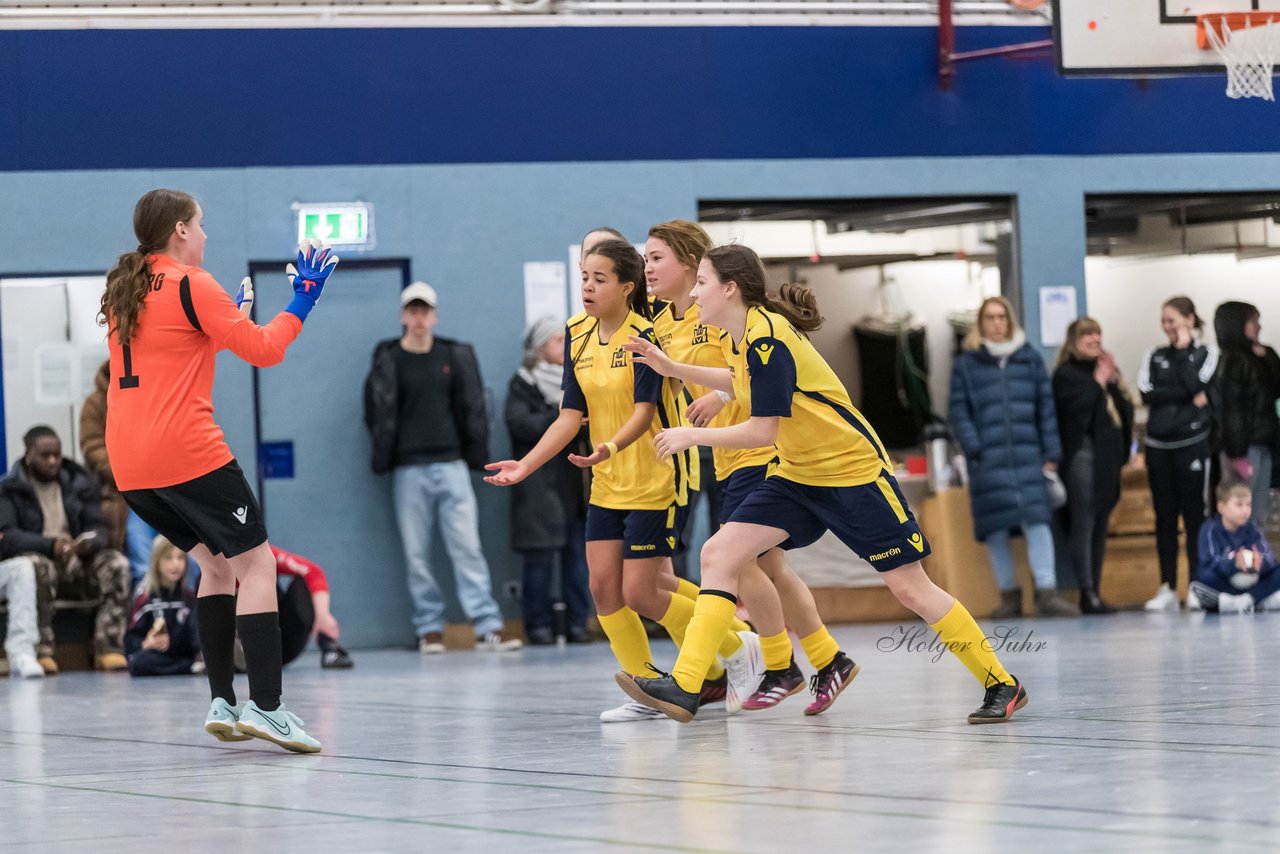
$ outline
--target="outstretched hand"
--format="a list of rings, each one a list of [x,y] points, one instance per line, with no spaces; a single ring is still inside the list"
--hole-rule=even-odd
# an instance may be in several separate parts
[[[524,480],[530,472],[524,464],[515,460],[504,460],[487,464],[484,470],[495,473],[483,478],[485,482],[498,486],[512,486]]]
[[[313,242],[303,241],[299,246],[295,267],[292,263],[286,266],[286,274],[296,294],[310,297],[313,302],[318,301],[328,277],[336,267],[340,259],[332,253],[331,248],[318,241]]]
[[[623,349],[631,353],[633,362],[646,365],[662,376],[671,377],[675,375],[675,363],[665,354],[657,344],[637,336],[632,336],[628,342],[623,344]]]
[[[575,454],[568,455],[568,459],[572,464],[581,468],[588,468],[598,464],[608,459],[611,455],[610,450],[605,444],[602,443],[595,446],[594,452],[588,456],[583,456]]]
[[[242,281],[238,290],[235,296],[235,300],[237,307],[245,317],[249,317],[251,312],[254,301],[254,292],[252,278],[247,275]]]

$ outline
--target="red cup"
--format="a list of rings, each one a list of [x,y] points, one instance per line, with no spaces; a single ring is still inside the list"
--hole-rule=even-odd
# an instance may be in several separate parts
[[[905,462],[907,473],[911,475],[923,475],[927,473],[927,458],[924,456],[911,456],[906,458]]]

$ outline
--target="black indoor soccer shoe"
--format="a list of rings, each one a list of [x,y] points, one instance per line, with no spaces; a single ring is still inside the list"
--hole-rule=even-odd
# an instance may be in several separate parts
[[[1001,723],[1010,720],[1014,712],[1024,707],[1028,701],[1027,693],[1016,677],[1012,677],[1015,681],[1015,685],[1007,685],[997,682],[987,688],[983,703],[977,710],[968,716],[968,723],[973,724],[986,724]]]
[[[683,690],[672,676],[665,673],[656,678],[638,678],[624,672],[618,672],[615,677],[617,683],[630,698],[639,703],[662,712],[670,718],[682,723],[687,723],[692,721],[699,706],[699,694]]]

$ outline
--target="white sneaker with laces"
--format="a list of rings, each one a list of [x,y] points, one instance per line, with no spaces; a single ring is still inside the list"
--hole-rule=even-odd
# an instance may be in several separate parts
[[[12,657],[10,661],[10,668],[9,675],[13,678],[31,679],[44,677],[44,671],[33,654],[25,654]]]
[[[629,722],[660,719],[664,720],[668,718],[665,713],[656,709],[634,702],[628,702],[618,707],[604,711],[600,715],[600,722],[607,723]]]
[[[231,705],[224,699],[219,697],[212,700],[206,719],[205,731],[222,741],[231,742],[237,742],[250,740],[250,736],[241,734],[236,730],[236,724],[244,708],[243,704]]]
[[[744,700],[754,694],[764,676],[765,670],[762,650],[758,634],[750,631],[739,631],[738,635],[742,641],[742,646],[731,655],[722,659],[721,663],[727,674],[726,709],[727,714],[734,714],[740,711]]]
[[[318,753],[321,749],[321,743],[303,730],[303,721],[291,712],[287,711],[283,703],[275,711],[264,711],[252,701],[248,701],[245,706],[236,725],[237,732],[272,742],[290,751],[302,753]]]
[[[504,639],[498,631],[491,631],[476,640],[476,649],[483,651],[496,652],[514,651],[522,648],[524,644],[520,638],[512,638]]]
[[[1243,614],[1253,613],[1255,603],[1251,594],[1245,593],[1232,595],[1223,593],[1218,597],[1218,609],[1220,614],[1236,613]]]
[[[1173,611],[1178,610],[1179,603],[1175,592],[1170,588],[1168,584],[1162,584],[1156,595],[1144,604],[1144,610],[1150,612]]]

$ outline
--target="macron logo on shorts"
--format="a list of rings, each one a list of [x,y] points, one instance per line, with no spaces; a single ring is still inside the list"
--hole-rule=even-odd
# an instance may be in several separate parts
[[[243,506],[236,509],[233,513],[234,516],[240,524],[244,525],[247,520],[247,506]]]

